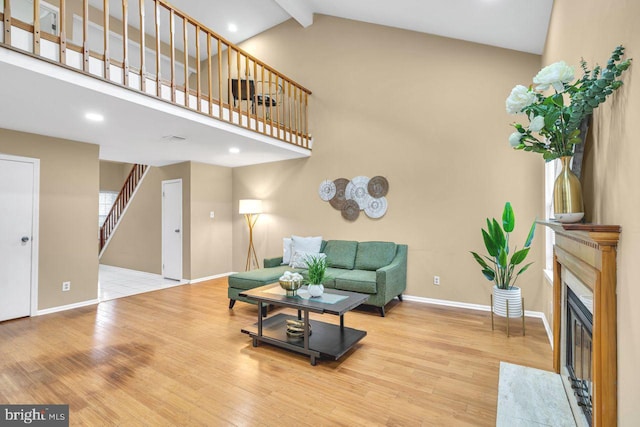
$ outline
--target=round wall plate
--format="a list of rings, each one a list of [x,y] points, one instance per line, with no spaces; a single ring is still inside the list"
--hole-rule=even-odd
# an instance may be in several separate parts
[[[333,198],[330,199],[329,202],[331,206],[338,210],[342,209],[346,201],[345,193],[346,187],[349,182],[349,180],[345,178],[339,178],[333,181],[336,188],[336,193]]]
[[[386,178],[381,176],[375,176],[369,180],[368,187],[368,192],[372,197],[377,198],[383,197],[387,195],[389,187],[389,184]]]
[[[346,201],[341,211],[342,217],[349,221],[354,221],[359,217],[360,209],[358,203],[353,200],[346,200]]]
[[[386,213],[387,209],[387,201],[385,197],[376,198],[370,197],[368,201],[367,205],[364,210],[367,216],[376,219],[382,217]]]
[[[361,209],[363,209],[366,207],[368,199],[370,196],[367,189],[369,181],[369,178],[365,176],[357,176],[352,179],[347,186],[345,191],[345,195],[346,199],[356,201]]]
[[[335,183],[331,180],[324,180],[320,185],[318,192],[319,195],[322,200],[327,201],[331,200],[336,194],[336,187]]]

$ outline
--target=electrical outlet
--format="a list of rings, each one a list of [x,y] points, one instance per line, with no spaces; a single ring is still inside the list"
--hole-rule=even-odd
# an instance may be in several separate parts
[[[433,284],[436,285],[440,285],[440,277],[438,276],[434,276],[433,280]]]
[[[71,282],[69,281],[67,281],[62,283],[62,291],[69,291],[71,286]]]

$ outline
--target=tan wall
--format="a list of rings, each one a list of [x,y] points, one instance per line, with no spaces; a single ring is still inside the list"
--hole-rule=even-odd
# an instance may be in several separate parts
[[[244,43],[241,47],[310,88],[310,128],[315,140],[312,158],[233,169],[234,207],[234,268],[239,271],[245,263],[248,235],[245,224],[237,213],[239,198],[263,198],[266,212],[260,217],[255,230],[255,242],[259,258],[282,254],[281,238],[292,234],[321,235],[326,239],[387,240],[409,244],[408,295],[488,305],[491,288],[468,251],[483,249],[480,231],[486,216],[500,216],[505,202],[512,201],[518,221],[514,241],[523,244],[530,222],[543,214],[543,160],[511,149],[507,141],[513,117],[506,114],[504,102],[514,84],[530,80],[541,64],[539,56],[336,18],[316,15],[314,24],[304,30],[291,20]],[[358,175],[387,177],[390,184],[387,215],[376,221],[362,214],[356,222],[348,222],[316,193],[323,179],[350,178]],[[530,257],[537,265],[520,280],[529,309],[542,311],[543,238],[537,236]],[[441,286],[432,285],[434,274],[441,276]]]
[[[640,223],[637,218],[640,207],[640,169],[637,164],[640,157],[640,146],[633,128],[640,114],[640,84],[634,81],[640,78],[640,65],[635,61],[624,77],[625,85],[597,110],[594,116],[592,143],[584,172],[586,211],[587,220],[597,223],[622,225],[622,233],[618,251],[618,380],[619,426],[636,426],[640,415],[640,408],[637,403],[640,395],[640,334],[636,331],[640,322],[640,312],[634,304],[640,300],[640,288],[637,284],[640,273]],[[561,2],[555,2],[543,63],[548,64],[561,59],[577,66],[581,56],[592,65],[599,63],[604,65],[614,47],[620,43],[627,47],[626,57],[640,58],[640,32],[636,18],[640,15],[640,3],[621,0],[613,0],[605,4],[597,0],[566,0]]]
[[[196,279],[229,272],[231,268],[231,216],[230,212],[231,196],[231,169],[227,168],[188,162],[158,168],[151,167],[101,259],[102,264],[161,274],[162,242],[161,227],[162,223],[161,188],[163,180],[182,179],[183,211],[183,279]],[[217,216],[213,221],[209,218],[209,211],[214,211]]]
[[[130,172],[133,165],[129,163],[125,163],[100,160],[99,164],[100,166],[100,191],[120,192],[124,183]]]
[[[39,253],[38,310],[97,299],[98,269],[98,221],[98,146],[14,131],[0,129],[0,153],[36,158],[40,159],[39,240]],[[71,281],[71,291],[62,292],[62,281]]]
[[[191,270],[190,279],[197,279],[225,273],[232,271],[232,225],[234,217],[232,215],[232,169],[198,163],[191,163]],[[215,219],[209,218],[212,210],[215,215]]]

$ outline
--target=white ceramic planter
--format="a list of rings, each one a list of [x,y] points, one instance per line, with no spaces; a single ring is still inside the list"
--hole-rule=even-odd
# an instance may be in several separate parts
[[[493,313],[502,317],[507,317],[507,302],[508,300],[509,312],[509,318],[517,318],[522,317],[522,302],[521,289],[517,287],[513,287],[512,289],[499,289],[494,284],[493,291]]]
[[[324,286],[321,284],[309,284],[308,287],[308,292],[311,297],[318,297],[322,295],[324,291]]]

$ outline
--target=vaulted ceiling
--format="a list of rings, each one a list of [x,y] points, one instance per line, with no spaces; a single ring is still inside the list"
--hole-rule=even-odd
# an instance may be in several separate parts
[[[542,54],[554,0],[336,0],[171,0],[173,4],[231,41],[236,43],[247,39],[292,17],[304,26],[312,25],[314,13],[322,14],[432,34],[537,54]],[[229,31],[229,23],[238,27],[236,32]]]

